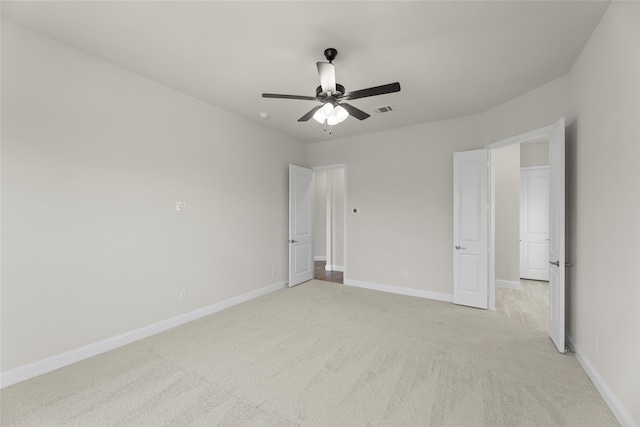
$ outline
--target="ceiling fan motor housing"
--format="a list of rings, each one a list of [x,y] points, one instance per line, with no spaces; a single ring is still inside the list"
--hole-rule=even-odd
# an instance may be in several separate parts
[[[338,51],[334,48],[326,48],[324,52],[325,57],[330,63],[334,60],[337,55]]]
[[[343,85],[336,83],[336,93],[332,93],[332,97],[339,97],[345,94],[345,89]],[[320,96],[323,91],[321,86],[316,87],[316,97],[320,99],[324,99],[325,98]]]

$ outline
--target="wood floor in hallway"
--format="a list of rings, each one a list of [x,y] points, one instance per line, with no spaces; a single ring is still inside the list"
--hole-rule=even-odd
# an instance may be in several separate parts
[[[326,281],[343,284],[343,272],[337,271],[325,271],[326,261],[314,261],[314,279]]]

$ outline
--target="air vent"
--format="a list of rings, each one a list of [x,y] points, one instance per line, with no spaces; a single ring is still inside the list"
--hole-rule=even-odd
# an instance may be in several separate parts
[[[387,113],[394,111],[393,107],[392,107],[389,105],[380,107],[374,109],[374,112],[378,114]]]

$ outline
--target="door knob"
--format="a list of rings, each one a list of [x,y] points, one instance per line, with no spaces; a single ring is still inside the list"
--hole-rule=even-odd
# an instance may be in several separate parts
[[[297,243],[298,241],[292,239],[288,242],[291,243]]]
[[[457,246],[455,246],[456,251],[457,250],[466,249],[465,247]]]
[[[550,260],[549,263],[558,267],[559,267],[559,263],[560,265],[559,261],[551,262]]]

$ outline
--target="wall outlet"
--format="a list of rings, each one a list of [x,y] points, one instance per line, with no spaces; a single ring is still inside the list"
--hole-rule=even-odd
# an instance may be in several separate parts
[[[179,300],[182,301],[186,300],[187,298],[187,290],[181,290],[179,293]]]
[[[407,270],[403,270],[405,271],[402,271],[402,277],[406,279],[409,278],[409,272]]]
[[[176,201],[176,211],[185,211],[187,210],[187,206],[186,202],[182,201]]]

